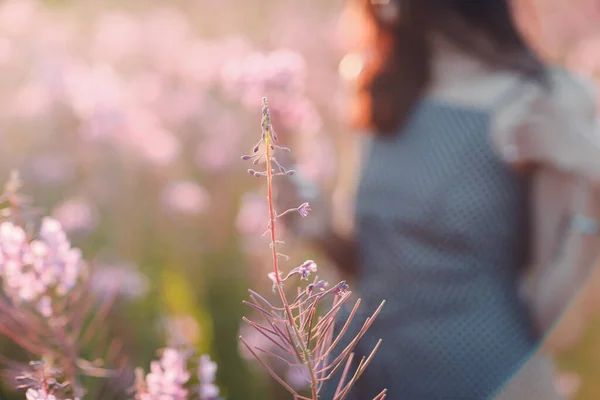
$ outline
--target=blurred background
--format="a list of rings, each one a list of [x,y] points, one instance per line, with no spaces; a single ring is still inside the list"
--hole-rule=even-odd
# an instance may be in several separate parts
[[[2,0],[0,6],[0,177],[5,182],[13,169],[20,170],[27,192],[43,212],[60,220],[75,245],[81,247],[94,270],[93,285],[99,296],[117,289],[119,297],[105,324],[120,339],[133,366],[147,367],[157,348],[186,341],[218,362],[218,384],[227,399],[276,399],[287,397],[238,345],[238,335],[253,336],[240,322],[248,312],[240,302],[247,297],[247,288],[268,293],[270,264],[267,242],[260,239],[268,218],[262,182],[247,175],[240,156],[250,150],[260,136],[260,98],[267,95],[274,117],[275,128],[293,148],[301,173],[330,191],[335,187],[337,172],[345,161],[349,132],[345,123],[350,81],[360,70],[360,61],[346,50],[354,28],[343,22],[345,0],[175,0],[168,2],[153,0]],[[515,0],[516,15],[529,39],[545,58],[600,81],[600,3],[595,0]],[[563,373],[556,383],[576,399],[600,399],[600,382],[595,376],[600,367],[600,318],[591,319],[584,327],[570,324],[568,314],[550,341]],[[599,278],[594,278],[569,315],[589,309],[600,315]],[[299,261],[313,257],[330,277],[325,261],[288,237],[287,254]],[[0,383],[0,399],[16,399],[24,397]],[[9,342],[0,340],[0,354],[16,353]],[[300,388],[304,383],[290,372],[287,379]]]

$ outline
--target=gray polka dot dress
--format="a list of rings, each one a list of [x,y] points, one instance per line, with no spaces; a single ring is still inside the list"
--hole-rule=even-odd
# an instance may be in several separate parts
[[[502,387],[537,348],[539,340],[534,334],[526,308],[518,296],[517,284],[519,273],[527,261],[529,230],[529,178],[515,173],[497,155],[491,142],[490,116],[487,111],[463,107],[427,98],[421,102],[400,134],[389,138],[370,137],[363,147],[364,157],[356,204],[356,227],[360,247],[361,267],[353,291],[364,300],[356,326],[386,298],[387,303],[379,317],[357,348],[358,356],[367,355],[380,337],[383,341],[380,349],[349,398],[361,400],[371,399],[384,388],[388,389],[388,400],[476,400],[490,398]],[[332,399],[337,383],[337,378],[323,388],[321,399]]]

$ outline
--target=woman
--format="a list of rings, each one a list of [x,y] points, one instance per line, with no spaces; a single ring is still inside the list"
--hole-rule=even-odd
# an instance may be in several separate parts
[[[384,344],[351,394],[358,400],[373,398],[382,388],[388,388],[388,398],[413,400],[488,399],[500,393],[507,399],[547,399],[560,398],[553,388],[551,363],[536,352],[541,341],[585,281],[600,250],[600,142],[595,125],[593,94],[582,82],[564,72],[545,65],[534,55],[514,25],[508,0],[393,0],[386,6],[366,0],[356,0],[365,25],[365,67],[358,80],[355,113],[357,125],[371,133],[361,139],[362,162],[355,202],[355,231],[350,239],[334,232],[324,198],[313,198],[313,209],[320,214],[292,226],[325,251],[344,273],[353,277],[352,289],[362,298],[365,314],[373,310],[383,298],[387,300],[384,310],[358,347],[359,355],[368,354],[379,337]],[[322,399],[332,399],[337,382],[333,381],[322,391]],[[286,188],[280,202],[291,201],[293,191]]]

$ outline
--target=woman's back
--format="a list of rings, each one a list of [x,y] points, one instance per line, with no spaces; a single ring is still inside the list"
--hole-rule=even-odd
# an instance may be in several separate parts
[[[377,388],[387,385],[390,395],[410,399],[486,398],[502,385],[534,349],[536,343],[527,313],[517,294],[518,274],[527,261],[529,187],[527,178],[512,171],[494,152],[490,132],[490,114],[486,111],[425,98],[418,105],[401,133],[391,138],[372,138],[367,146],[356,203],[356,232],[360,250],[360,264],[355,289],[364,300],[366,309],[372,308],[384,297],[387,301],[386,307],[367,336],[374,339],[381,337],[392,352],[382,352],[366,373],[365,380],[376,394]],[[363,346],[373,345],[367,338]]]
[[[361,138],[362,163],[355,203],[355,232],[360,250],[360,261],[354,289],[364,302],[364,313],[371,311],[385,298],[386,306],[359,346],[366,356],[380,337],[384,344],[354,391],[355,399],[371,398],[386,386],[391,399],[485,399],[496,394],[537,350],[541,339],[535,335],[528,309],[519,295],[519,282],[531,255],[530,175],[515,170],[499,153],[494,133],[517,122],[519,111],[534,97],[515,74],[481,72],[467,60],[444,60],[438,63],[446,73],[456,67],[455,79],[441,78],[413,110],[398,135]],[[540,398],[558,398],[552,387],[552,371],[547,360],[539,359],[529,365],[530,387],[521,398],[529,398],[534,382],[539,381]]]

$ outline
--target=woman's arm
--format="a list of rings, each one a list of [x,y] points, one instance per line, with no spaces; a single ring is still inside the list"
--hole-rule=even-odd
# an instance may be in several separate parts
[[[598,234],[585,233],[572,224],[575,218],[581,216],[600,221],[600,139],[595,112],[595,100],[592,85],[561,70],[551,73],[552,90],[548,92],[530,92],[529,106],[521,107],[523,116],[516,125],[500,132],[499,137],[512,146],[504,147],[513,150],[511,161],[539,166],[535,175],[533,207],[534,221],[534,262],[527,290],[527,295],[533,318],[540,332],[545,333],[549,332],[582,291],[600,254],[600,238]],[[569,313],[569,321],[582,325],[587,316],[583,312]]]
[[[586,232],[574,225],[574,218],[584,216],[593,220],[600,221],[600,190],[595,187],[591,189],[577,188],[579,199],[572,199],[576,209],[568,210],[565,215],[567,223],[563,234],[559,241],[558,250],[555,254],[555,258],[546,265],[537,267],[544,269],[536,277],[533,284],[530,288],[529,304],[532,309],[534,320],[539,332],[548,333],[581,294],[591,275],[593,269],[598,263],[600,255],[600,233]],[[581,311],[571,316],[570,321],[576,325],[584,324],[587,315]],[[543,191],[539,191],[538,195],[542,195]]]

